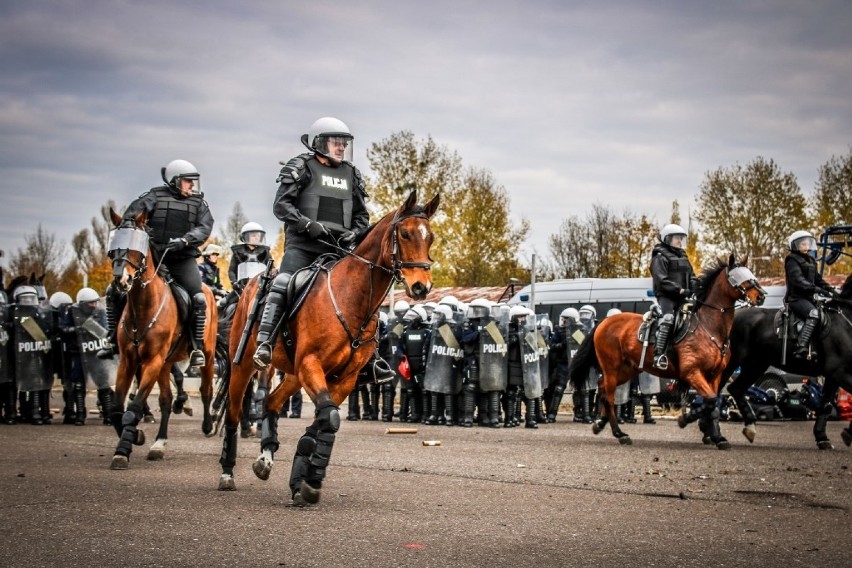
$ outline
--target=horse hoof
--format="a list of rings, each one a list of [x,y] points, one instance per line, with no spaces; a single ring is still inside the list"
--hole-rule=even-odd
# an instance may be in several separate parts
[[[216,432],[214,430],[212,422],[212,418],[211,420],[204,420],[202,424],[202,431],[205,437],[210,437],[214,436]]]
[[[164,449],[154,449],[152,448],[147,455],[147,460],[152,461],[159,461],[164,459]]]
[[[232,475],[226,474],[222,474],[219,479],[218,490],[221,491],[236,491],[235,481]]]
[[[852,446],[852,433],[848,430],[845,429],[841,431],[841,436],[842,440],[847,447]]]
[[[177,401],[173,404],[172,410],[173,414],[182,414],[184,411],[184,407],[182,403],[180,404],[179,405]]]
[[[756,436],[756,429],[754,425],[748,425],[743,428],[742,433],[750,443],[753,443]]]
[[[125,470],[129,469],[129,461],[128,457],[121,455],[115,455],[112,460],[110,467],[111,470]]]
[[[632,440],[629,436],[625,435],[626,436],[619,437],[618,440],[619,444],[624,445],[631,445],[633,444]]]
[[[262,480],[268,480],[273,466],[273,462],[267,462],[262,455],[253,463],[252,467],[253,471],[258,478]]]
[[[688,425],[685,414],[680,414],[682,415],[678,416],[677,423],[679,427],[679,428],[683,429],[684,428]]]
[[[723,439],[719,440],[716,444],[717,449],[722,450],[730,450],[731,446],[730,442],[723,438]]]
[[[320,499],[321,489],[312,487],[308,483],[302,482],[300,485],[299,491],[294,496],[294,504],[298,501],[302,501],[305,503],[297,506],[304,506],[304,504],[317,504]]]
[[[140,430],[137,430],[136,433],[135,439],[132,444],[139,446],[144,445],[146,440],[145,436],[144,431]]]
[[[192,417],[193,415],[193,410],[191,406],[184,406],[183,409],[183,413],[187,416]]]
[[[704,437],[703,435],[702,441],[704,445],[710,445],[714,443],[710,437],[710,436],[705,435]]]
[[[829,440],[822,440],[817,442],[817,445],[820,450],[833,450],[834,448],[832,444]]]

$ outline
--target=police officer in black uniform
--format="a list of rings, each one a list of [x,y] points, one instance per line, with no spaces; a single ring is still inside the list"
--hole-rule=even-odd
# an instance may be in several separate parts
[[[328,244],[334,238],[340,246],[349,247],[369,227],[369,215],[365,203],[367,196],[360,172],[352,163],[352,136],[347,125],[338,119],[331,117],[317,119],[301,140],[309,151],[290,160],[282,169],[277,180],[280,184],[274,202],[273,212],[286,226],[285,250],[278,274],[273,281],[267,297],[257,335],[257,347],[254,357],[254,365],[261,370],[271,363],[277,323],[287,312],[287,286],[293,274],[300,269],[308,266],[322,254],[339,252]],[[390,380],[394,375],[385,361],[378,359],[374,367],[378,380]]]
[[[203,250],[202,261],[198,266],[202,282],[208,285],[216,296],[223,297],[226,295],[220,276],[220,272],[218,266],[218,260],[221,254],[221,247],[215,244],[210,244]]]
[[[668,360],[666,350],[674,323],[674,313],[694,290],[697,284],[697,279],[685,251],[687,232],[680,225],[668,224],[662,228],[658,237],[660,242],[653,249],[650,269],[653,281],[653,289],[663,314],[657,333],[654,356],[654,366],[663,370],[668,369]]]
[[[410,377],[401,381],[400,421],[417,423],[428,417],[428,412],[430,405],[423,387],[431,330],[427,323],[428,316],[424,308],[420,305],[416,305],[408,310],[403,319],[406,323],[401,338],[399,348],[401,355],[407,357],[410,370]]]
[[[241,264],[251,262],[265,265],[267,261],[271,258],[269,246],[265,243],[265,231],[259,223],[253,222],[246,222],[240,230],[240,243],[231,246],[232,253],[228,271],[228,275],[233,286],[243,288],[247,281],[248,277],[241,277],[238,269]]]
[[[796,231],[787,239],[790,251],[785,259],[785,269],[786,287],[785,302],[794,313],[803,320],[804,324],[797,340],[794,356],[798,358],[807,358],[811,339],[819,324],[819,313],[814,304],[814,294],[822,294],[832,296],[836,294],[832,287],[821,277],[817,268],[817,262],[812,253],[816,251],[816,242],[812,234],[806,231]]]
[[[193,323],[190,336],[193,348],[190,354],[190,367],[202,367],[206,362],[200,347],[203,343],[206,318],[206,300],[202,290],[201,278],[196,259],[200,254],[199,248],[210,236],[214,222],[200,187],[200,176],[196,167],[186,160],[174,160],[160,171],[165,185],[152,188],[131,203],[123,215],[122,226],[135,227],[135,217],[143,211],[147,212],[150,243],[156,262],[161,261],[167,267],[173,279],[187,291],[192,299]],[[120,291],[111,284],[106,292],[107,319],[112,338],[114,337],[121,299]],[[110,357],[115,348],[108,353],[102,351],[101,356]]]

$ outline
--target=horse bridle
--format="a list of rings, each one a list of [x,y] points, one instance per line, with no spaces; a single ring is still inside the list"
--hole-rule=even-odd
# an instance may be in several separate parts
[[[764,289],[760,286],[753,274],[745,267],[737,265],[731,270],[725,268],[727,281],[731,286],[739,292],[739,300],[745,300],[751,308],[760,305],[752,302],[748,295],[748,290],[752,289],[756,289],[765,297],[766,293]],[[737,309],[736,303],[729,307],[722,307],[713,305],[699,300],[697,304],[706,306],[723,313]],[[739,280],[734,280],[736,274],[739,269],[741,274],[748,274]],[[743,287],[745,283],[751,284],[750,288]]]

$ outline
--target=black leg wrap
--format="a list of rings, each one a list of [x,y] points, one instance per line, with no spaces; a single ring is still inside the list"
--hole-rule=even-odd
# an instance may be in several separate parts
[[[316,439],[316,447],[309,459],[309,466],[304,479],[313,487],[318,488],[326,475],[326,469],[329,463],[336,433],[332,431],[326,432],[318,432]]]
[[[277,434],[278,418],[278,412],[265,412],[262,418],[261,427],[261,450],[264,451],[269,450],[273,454],[279,450],[279,443]]]
[[[236,463],[237,451],[237,427],[225,426],[222,451],[219,462],[222,467],[222,473],[233,476],[233,471]]]
[[[132,446],[137,437],[137,426],[142,417],[142,410],[140,405],[132,404],[122,415],[120,419],[121,427],[119,443],[116,449],[115,454],[129,457],[132,451]]]
[[[719,424],[720,412],[718,405],[718,397],[704,399],[701,409],[701,419],[700,417],[701,430],[715,442],[721,435]]]
[[[289,484],[291,491],[291,495],[295,493],[301,483],[306,477],[310,464],[310,457],[314,452],[317,446],[316,433],[313,426],[307,428],[305,434],[299,439],[294,457]]]

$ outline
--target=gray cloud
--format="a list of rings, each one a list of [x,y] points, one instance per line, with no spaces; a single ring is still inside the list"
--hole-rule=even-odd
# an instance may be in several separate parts
[[[159,168],[173,158],[185,158],[199,166],[214,216],[223,223],[238,199],[248,214],[273,233],[279,225],[270,213],[278,162],[301,151],[298,137],[319,116],[330,114],[345,119],[356,134],[356,164],[369,173],[364,153],[370,144],[404,128],[458,151],[467,165],[491,170],[511,196],[513,213],[534,221],[526,251],[546,252],[546,238],[568,214],[583,214],[594,201],[665,217],[674,198],[687,210],[704,172],[763,156],[775,159],[783,170],[794,172],[806,193],[812,190],[819,164],[848,151],[852,129],[850,24],[852,9],[845,0],[802,3],[755,1],[712,3],[654,2],[587,3],[583,2],[372,2],[343,5],[329,1],[286,7],[284,3],[66,2],[5,2],[0,9],[0,175],[0,248],[15,250],[40,221],[67,242],[110,197],[123,205],[159,181]]]

